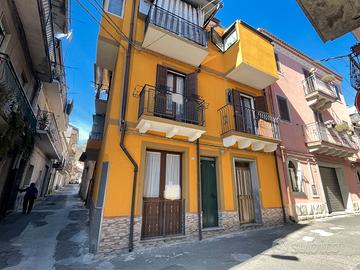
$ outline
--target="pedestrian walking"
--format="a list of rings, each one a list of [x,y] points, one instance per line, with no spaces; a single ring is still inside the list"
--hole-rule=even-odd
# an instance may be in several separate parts
[[[26,192],[24,197],[23,206],[23,214],[30,214],[35,200],[37,198],[38,190],[35,185],[35,183],[31,183],[30,186],[24,189],[18,189],[20,193],[21,192]]]

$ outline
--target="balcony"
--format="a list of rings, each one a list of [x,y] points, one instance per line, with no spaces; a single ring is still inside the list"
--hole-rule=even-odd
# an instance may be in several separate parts
[[[52,67],[51,63],[56,62],[53,17],[51,3],[49,0],[30,0],[26,1],[20,0],[15,0],[16,9],[19,15],[24,31],[32,62],[36,73],[42,81],[51,82],[52,78]]]
[[[270,39],[260,32],[245,23],[241,21],[237,21],[227,30],[221,36],[213,27],[211,34],[212,41],[219,49],[223,53],[214,60],[213,61],[213,68],[221,68],[228,78],[238,82],[252,87],[258,89],[264,89],[278,80],[278,74],[276,64],[274,49]]]
[[[275,151],[280,140],[280,137],[278,125],[278,119],[272,116],[267,113],[244,107],[239,112],[235,112],[233,105],[226,105],[219,109],[220,118],[221,120],[222,136],[223,143],[225,147],[230,147],[237,144],[239,149],[245,149],[249,148],[253,151],[258,151],[271,152]]]
[[[332,103],[336,101],[337,99],[336,89],[334,85],[325,82],[320,79],[314,74],[307,78],[303,81],[303,85],[305,93],[305,97],[309,106],[315,110],[321,111],[326,110],[330,108]]]
[[[36,129],[37,120],[34,113],[31,105],[17,76],[14,68],[10,60],[7,55],[0,54],[0,120],[0,127],[3,131],[9,123],[11,115],[14,112],[19,113],[22,119],[28,127],[35,133]]]
[[[208,54],[207,43],[207,35],[205,30],[199,25],[189,21],[156,5],[152,5],[149,12],[146,23],[145,38],[144,36],[143,47],[169,57],[194,66],[199,66]]]
[[[61,162],[63,150],[59,132],[56,122],[54,114],[51,112],[43,111],[39,111],[37,117],[37,132],[40,138],[38,142],[39,146],[47,156],[51,159],[55,159]]]
[[[89,160],[93,161],[97,161],[98,155],[101,148],[101,146],[103,138],[103,132],[94,132],[92,131],[87,142],[85,154],[86,154],[86,159]]]
[[[205,102],[198,96],[194,95],[189,97],[176,93],[174,93],[167,89],[145,85],[139,95],[138,128],[140,133],[145,133],[149,131],[165,133],[166,138],[171,138],[175,136],[180,136],[187,137],[189,141],[194,141],[200,137],[205,133],[205,129],[204,125],[205,121]]]
[[[304,126],[305,140],[310,152],[326,155],[338,157],[350,157],[354,155],[358,150],[358,146],[357,142],[356,137],[348,135],[346,132],[339,132],[334,128],[330,128],[321,123],[312,123]]]

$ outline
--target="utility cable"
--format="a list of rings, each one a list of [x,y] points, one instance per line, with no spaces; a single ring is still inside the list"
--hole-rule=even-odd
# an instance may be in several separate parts
[[[134,49],[141,50],[141,48],[140,48],[130,40],[127,36],[117,25],[111,17],[104,9],[100,3],[96,0],[93,0],[96,4],[98,7],[97,9],[91,0],[87,0],[102,16],[116,31],[119,34],[126,40],[129,45],[133,46]],[[100,12],[98,9],[99,7],[101,10]]]
[[[117,42],[119,46],[120,46],[124,49],[126,49],[121,43],[121,41],[120,41],[116,38],[103,26],[102,25],[92,13],[79,1],[81,0],[75,0],[79,5],[93,20],[110,36]]]

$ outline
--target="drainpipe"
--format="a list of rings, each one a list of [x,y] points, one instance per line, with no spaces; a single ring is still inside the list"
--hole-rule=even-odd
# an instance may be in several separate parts
[[[278,150],[274,151],[274,155],[276,166],[276,171],[278,184],[279,188],[281,204],[282,208],[283,218],[284,223],[287,223],[287,221],[285,207],[283,197],[282,187],[280,178],[279,167],[277,156],[277,151]]]
[[[198,181],[197,193],[198,203],[197,201],[198,207],[198,237],[201,242],[202,238],[202,233],[201,214],[201,185],[200,166],[200,152],[199,139],[197,139],[196,144],[197,163],[197,183]]]
[[[129,79],[131,59],[132,47],[134,27],[135,10],[136,1],[133,1],[132,8],[130,27],[129,34],[129,40],[127,49],[126,54],[123,91],[121,103],[121,128],[120,126],[121,131],[120,146],[122,150],[128,159],[132,164],[134,169],[133,170],[133,183],[131,203],[131,207],[129,231],[129,252],[133,251],[133,244],[134,222],[135,196],[137,181],[138,165],[127,149],[124,143],[126,132],[126,118],[127,104],[127,100],[129,85]]]
[[[283,196],[283,194],[281,182],[279,170],[279,166],[277,156],[278,147],[274,152],[274,155],[276,167],[276,172],[279,189],[280,195],[281,204],[282,208],[283,218],[284,223],[287,223],[286,213],[285,208]],[[272,93],[272,87],[271,84],[268,88],[269,91],[264,90],[265,99],[267,100],[266,95],[270,100],[270,104],[272,113],[275,114],[275,110],[274,105]]]

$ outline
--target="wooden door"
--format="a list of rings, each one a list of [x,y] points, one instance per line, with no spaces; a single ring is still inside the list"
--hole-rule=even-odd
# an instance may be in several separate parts
[[[236,176],[237,195],[238,199],[239,218],[241,224],[251,223],[255,223],[255,218],[254,203],[253,194],[249,164],[244,164],[236,164],[235,170]]]
[[[146,163],[144,188],[143,207],[142,232],[142,238],[148,238],[157,237],[180,234],[183,233],[184,225],[184,201],[181,197],[181,154],[154,150],[149,150],[146,154]],[[176,194],[176,197],[169,198],[169,196]]]
[[[213,158],[207,158],[203,157],[201,160],[201,172],[202,194],[201,198],[202,200],[202,208],[203,216],[202,214],[203,226],[204,228],[213,227],[218,227],[218,209],[217,194],[216,171],[216,160]]]

